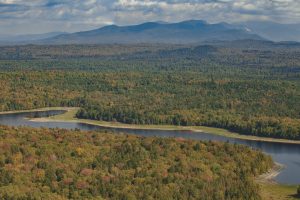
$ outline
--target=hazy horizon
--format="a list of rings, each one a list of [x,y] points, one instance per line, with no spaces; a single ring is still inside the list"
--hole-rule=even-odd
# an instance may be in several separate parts
[[[40,35],[52,33],[72,33],[88,31],[97,29],[102,28],[106,26],[113,25],[120,26],[133,26],[142,24],[150,22],[157,23],[178,23],[186,21],[195,20],[200,21],[204,21],[210,24],[227,23],[235,25],[240,24],[255,22],[255,23],[260,22],[270,23],[281,24],[285,24],[271,21],[248,21],[237,23],[231,23],[224,21],[217,22],[211,23],[205,20],[199,19],[185,19],[187,20],[175,21],[174,22],[168,21],[144,21],[139,23],[127,24],[116,24],[118,23],[104,25],[96,26],[92,28],[79,30],[73,31],[67,31],[56,30],[45,32],[39,32],[25,33],[17,32],[19,33],[7,34],[1,34],[0,32],[0,36],[5,37],[17,36],[36,35]],[[286,23],[285,25],[298,25],[296,24]]]

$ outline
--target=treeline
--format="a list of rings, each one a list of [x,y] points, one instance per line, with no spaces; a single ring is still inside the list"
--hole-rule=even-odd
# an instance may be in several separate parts
[[[192,126],[207,126],[227,129],[236,132],[247,135],[270,137],[277,138],[284,138],[296,140],[300,140],[300,120],[294,120],[290,118],[281,118],[261,116],[255,117],[248,117],[236,116],[232,114],[208,112],[206,113],[196,113],[187,111],[183,113],[178,112],[177,114],[163,115],[159,115],[152,112],[146,113],[134,110],[113,107],[109,108],[105,108],[98,106],[87,106],[82,108],[77,112],[76,117],[80,118],[107,121],[116,121],[129,124],[165,125]]]
[[[261,199],[259,186],[254,182],[254,177],[267,171],[273,164],[271,158],[258,151],[252,150],[244,146],[213,142],[201,142],[178,139],[148,138],[125,135],[119,135],[100,132],[87,132],[71,131],[60,129],[48,129],[16,128],[0,126],[0,199],[15,199],[204,199],[226,200],[251,199],[255,200]]]
[[[139,52],[155,52],[161,50],[167,50],[181,47],[179,45],[157,44],[139,44],[133,45],[111,44],[112,45],[106,44],[108,45],[31,45],[9,46],[0,46],[0,60],[30,60],[51,59],[74,58],[86,58],[84,57],[93,58],[97,57],[103,58],[106,56],[113,56],[127,54],[133,54]]]

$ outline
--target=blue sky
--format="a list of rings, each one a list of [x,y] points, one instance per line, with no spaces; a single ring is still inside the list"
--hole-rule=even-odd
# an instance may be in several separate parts
[[[285,23],[300,23],[300,0],[143,0],[46,0],[0,0],[0,34],[15,34],[42,33],[54,31],[63,31],[72,32],[97,28],[105,25],[112,24],[124,25],[141,23],[147,21],[163,21],[174,22],[192,19],[201,19],[212,23],[224,21],[225,22],[234,23],[246,21],[263,20]]]

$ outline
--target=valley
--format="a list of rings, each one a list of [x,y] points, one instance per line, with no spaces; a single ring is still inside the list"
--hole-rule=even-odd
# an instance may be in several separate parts
[[[239,163],[251,152],[261,151],[265,153],[260,155],[254,153],[253,160],[265,159],[266,164],[251,164],[252,167],[263,167],[258,170],[251,168],[251,175],[241,176],[236,170],[234,179],[248,185],[237,188],[237,182],[233,182],[236,191],[235,195],[229,197],[231,189],[226,186],[221,186],[219,182],[212,183],[223,189],[212,199],[236,199],[240,198],[271,199],[275,196],[282,198],[297,198],[296,191],[299,177],[295,175],[299,169],[295,160],[299,160],[300,100],[300,62],[299,57],[300,47],[294,44],[246,40],[237,42],[221,42],[198,45],[144,44],[130,45],[47,45],[5,46],[0,48],[0,85],[1,89],[0,104],[0,124],[5,125],[0,129],[5,133],[2,137],[7,138],[9,133],[14,134],[15,142],[27,149],[22,133],[26,133],[27,137],[36,137],[35,133],[41,135],[38,140],[46,146],[36,147],[43,150],[48,145],[43,136],[52,141],[45,133],[68,135],[68,139],[55,139],[53,144],[62,149],[61,140],[68,146],[71,139],[77,146],[73,148],[87,148],[75,143],[79,137],[84,137],[86,131],[93,135],[93,143],[99,141],[98,137],[117,138],[134,138],[130,143],[141,140],[162,140],[162,143],[171,140],[179,144],[183,141],[189,143],[199,141],[207,143],[208,148],[214,148],[212,144],[223,145],[235,148],[236,144],[246,145],[241,147],[247,149],[247,153],[233,163]],[[112,192],[114,187],[122,182],[110,181],[110,188],[90,192],[96,188],[106,188],[98,184],[92,176],[86,178],[76,175],[77,170],[91,171],[95,174],[105,172],[104,168],[94,169],[92,163],[72,167],[70,172],[65,171],[68,164],[62,165],[56,162],[55,166],[45,162],[46,169],[31,165],[31,171],[24,172],[22,179],[27,178],[26,187],[20,187],[25,182],[18,182],[20,174],[9,171],[27,163],[5,162],[13,157],[4,157],[3,176],[11,177],[2,187],[2,194],[13,199],[7,191],[18,188],[19,193],[14,195],[28,196],[29,185],[43,185],[44,189],[37,187],[34,198],[45,197],[68,198],[68,194],[77,200],[84,197],[92,199],[98,197],[115,199],[128,194],[130,198],[143,198],[134,194],[117,189],[121,193]],[[209,164],[208,168],[214,171],[199,172],[192,184],[187,186],[188,182],[180,183],[174,179],[169,184],[163,180],[155,180],[159,186],[167,184],[171,195],[186,198],[180,195],[188,195],[192,200],[194,195],[212,190],[212,185],[203,185],[203,176],[211,178],[210,173],[215,173],[216,164]],[[260,182],[255,179],[272,168],[271,159],[284,165],[283,169],[273,178],[276,182]],[[127,176],[132,173],[129,168],[120,168],[114,164],[118,173],[110,170],[106,173],[95,177],[108,177]],[[62,156],[56,151],[55,156],[60,157],[59,162],[68,163],[77,152]],[[139,191],[139,195],[166,195],[162,193],[152,194],[147,192],[133,184],[131,190]],[[189,186],[194,187],[193,194],[176,194],[176,189],[187,191]],[[224,167],[228,164],[222,164],[217,168],[223,173],[230,174]],[[1,148],[5,156],[9,155],[4,144]],[[183,149],[177,150],[178,155],[188,153]],[[136,169],[146,164],[141,162],[131,169]],[[86,151],[92,160],[95,152]],[[113,157],[119,157],[118,152],[110,152]],[[139,181],[146,180],[148,175],[144,174]],[[39,160],[39,154],[29,154]],[[73,183],[64,185],[70,177]],[[230,154],[229,158],[236,156],[237,151]],[[251,192],[242,194],[246,187]],[[35,173],[36,169],[40,175],[37,180]],[[97,160],[105,167],[104,160]],[[182,162],[188,162],[189,154]],[[56,178],[50,174],[50,170],[56,174]],[[29,156],[20,152],[18,156]],[[94,150],[100,147],[89,146]],[[48,116],[49,111],[55,116]],[[175,172],[178,177],[183,176]]]
[[[0,200],[300,200],[300,0],[95,0],[0,0]]]

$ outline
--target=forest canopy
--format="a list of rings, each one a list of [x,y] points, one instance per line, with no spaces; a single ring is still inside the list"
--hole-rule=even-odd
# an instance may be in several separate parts
[[[115,134],[102,132],[82,132],[74,130],[15,127],[0,126],[0,198],[8,200],[13,199],[198,199],[227,200],[250,199],[257,200],[261,199],[259,186],[254,182],[254,177],[267,171],[273,164],[271,158],[258,151],[254,151],[245,146],[214,142],[204,142],[171,138],[138,137],[131,135]]]
[[[162,45],[84,45],[38,46],[33,45],[0,47],[0,110],[18,110],[54,106],[77,106],[81,108],[76,117],[99,120],[112,121],[134,124],[168,124],[185,126],[190,125],[200,125],[223,128],[243,134],[279,138],[300,140],[300,45],[278,44],[272,44],[256,41],[241,41],[238,43],[194,46]]]

